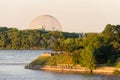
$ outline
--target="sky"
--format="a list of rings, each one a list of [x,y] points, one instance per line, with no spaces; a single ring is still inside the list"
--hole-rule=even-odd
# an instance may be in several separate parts
[[[30,28],[28,27],[31,21],[36,17],[42,15],[51,15],[58,19],[62,26],[62,30],[66,32],[102,32],[107,24],[112,24],[116,25],[120,24],[120,0],[0,0],[0,26],[15,27],[19,29],[26,29]]]

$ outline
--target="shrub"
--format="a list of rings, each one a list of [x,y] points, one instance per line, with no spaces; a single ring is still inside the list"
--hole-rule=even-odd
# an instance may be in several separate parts
[[[120,74],[120,71],[118,70],[114,70],[113,74]]]

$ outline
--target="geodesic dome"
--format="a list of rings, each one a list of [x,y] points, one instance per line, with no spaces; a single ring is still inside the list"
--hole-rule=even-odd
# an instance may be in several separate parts
[[[49,31],[62,31],[61,25],[57,19],[52,16],[48,15],[43,15],[39,16],[34,19],[33,20],[30,24],[29,27],[31,29],[43,29]]]

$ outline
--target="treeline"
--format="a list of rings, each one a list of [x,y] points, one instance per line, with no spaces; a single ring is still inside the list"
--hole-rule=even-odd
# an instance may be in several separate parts
[[[110,66],[116,66],[120,67],[120,60],[119,62],[120,54],[120,25],[114,25],[108,24],[103,31],[104,32],[98,33],[87,33],[87,35],[82,37],[83,38],[78,38],[78,35],[76,34],[68,34],[72,36],[70,37],[69,35],[69,38],[67,33],[66,37],[64,33],[59,34],[59,37],[54,37],[51,45],[52,50],[59,51],[63,51],[68,53],[71,58],[72,56],[72,64],[77,65],[75,64],[80,64],[81,66],[86,67],[92,72],[93,69],[100,64]],[[58,61],[60,60],[58,56],[56,55],[47,60],[50,62],[51,61],[53,65],[62,64]],[[64,60],[69,62],[65,55],[63,54],[65,56],[59,55],[62,56],[61,60],[65,59]],[[41,62],[41,58],[40,61],[38,58],[38,60],[31,62],[36,64],[40,62]],[[61,34],[61,38],[60,36]]]
[[[108,65],[113,65],[120,56],[120,25],[114,25],[108,24],[103,31],[104,32],[98,33],[88,33],[80,38],[78,33],[71,33],[55,31],[51,31],[35,30],[19,30],[15,28],[0,27],[0,49],[51,49],[55,51],[65,51],[72,55],[74,64],[83,64],[84,66],[85,60],[86,62],[86,63],[90,61],[91,63],[93,60],[93,63],[101,64],[105,63]],[[88,59],[88,61],[87,62],[86,60]],[[89,57],[90,56],[92,57]]]
[[[58,41],[69,38],[78,38],[78,34],[74,33],[61,32],[55,31],[51,31],[35,30],[19,30],[15,28],[0,27],[0,49],[53,49],[51,48],[55,45],[53,44],[57,42],[55,41]]]
[[[84,38],[67,38],[63,40],[59,41],[58,39],[55,43],[54,41],[54,47],[51,47],[55,50],[65,51],[69,52],[72,56],[73,58],[74,64],[83,64],[83,66],[86,60],[86,63],[90,63],[93,64],[93,63],[97,64],[104,64],[102,63],[109,65],[113,65],[120,56],[120,25],[114,25],[108,24],[103,31],[104,32],[98,33],[88,33],[87,36],[82,37]],[[92,63],[90,62],[94,62]]]

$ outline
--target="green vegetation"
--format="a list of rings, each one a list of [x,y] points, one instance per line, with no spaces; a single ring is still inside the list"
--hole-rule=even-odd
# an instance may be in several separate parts
[[[30,63],[33,65],[48,65],[49,63],[49,61],[50,57],[43,57],[41,56],[39,57],[35,60],[32,62]]]
[[[73,64],[72,57],[70,54],[66,53],[62,54],[58,54],[50,57],[46,57],[42,56],[38,57],[37,59],[30,63],[30,64],[35,65],[47,65],[54,66],[60,64]]]
[[[115,62],[115,67],[120,68],[120,57],[118,57],[116,63]]]
[[[82,51],[80,55],[80,60],[81,66],[88,68],[92,74],[92,71],[95,67],[96,66],[95,63],[96,62],[95,57],[93,53],[94,53],[93,49],[91,47],[87,47],[83,50]]]
[[[114,70],[113,74],[117,74],[115,75],[120,74],[120,71],[118,70]]]
[[[58,47],[62,44],[59,43],[65,39],[70,38],[77,38],[78,36],[78,34],[76,33],[59,32],[57,31],[51,31],[35,30],[19,30],[15,28],[0,27],[0,49],[53,49],[57,50],[61,49]]]
[[[120,63],[117,63],[115,66],[115,67],[120,68]]]
[[[99,64],[105,64],[108,66],[115,66],[116,63],[118,58],[120,57],[120,25],[114,25],[108,24],[103,31],[104,32],[98,33],[86,33],[86,35],[81,37],[82,38],[78,38],[78,33],[71,33],[54,31],[50,31],[34,30],[19,30],[15,28],[11,28],[1,27],[0,30],[0,49],[51,49],[55,51],[64,51],[65,53],[63,54],[57,54],[54,56],[45,58],[40,57],[36,60],[31,63],[31,64],[48,65],[67,64],[71,64],[75,65],[79,64],[87,68],[92,72],[92,71],[98,63]],[[66,52],[68,54],[65,54]]]

